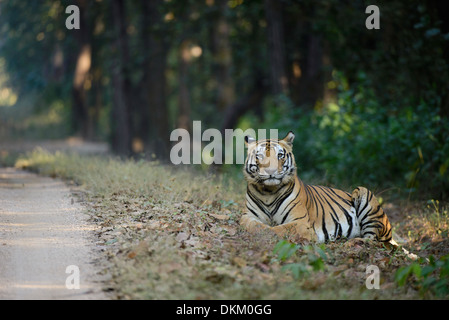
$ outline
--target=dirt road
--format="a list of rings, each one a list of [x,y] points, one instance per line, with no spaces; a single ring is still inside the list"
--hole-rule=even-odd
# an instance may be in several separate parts
[[[60,180],[43,177],[23,171],[11,168],[0,168],[0,299],[105,299],[106,297],[100,289],[100,278],[93,262],[96,258],[93,237],[93,225],[88,222],[88,216],[84,214],[81,206],[72,195],[69,188]]]

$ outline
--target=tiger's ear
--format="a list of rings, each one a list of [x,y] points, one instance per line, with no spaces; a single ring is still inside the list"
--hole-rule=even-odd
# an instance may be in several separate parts
[[[289,132],[283,140],[284,141],[290,146],[294,145],[293,144],[293,143],[295,136],[293,132],[291,131],[289,131]]]
[[[257,140],[252,137],[248,135],[249,136],[245,136],[245,145],[248,146],[248,145],[256,142],[256,141]]]

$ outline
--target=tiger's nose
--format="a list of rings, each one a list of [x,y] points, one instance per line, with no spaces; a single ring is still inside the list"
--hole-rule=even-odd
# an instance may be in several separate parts
[[[269,175],[273,175],[277,170],[276,168],[265,168],[265,172]]]

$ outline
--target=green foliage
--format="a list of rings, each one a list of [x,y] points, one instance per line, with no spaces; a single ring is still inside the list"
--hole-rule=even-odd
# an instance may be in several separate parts
[[[299,245],[295,244],[292,243],[286,240],[280,240],[276,245],[273,250],[273,252],[277,257],[280,261],[284,261],[291,257],[300,247]]]
[[[290,2],[296,14],[308,14],[311,30],[305,31],[319,36],[327,45],[330,64],[322,67],[322,73],[328,75],[323,84],[323,97],[314,105],[301,105],[292,100],[284,99],[282,103],[267,102],[266,126],[278,128],[285,132],[293,130],[296,135],[294,148],[300,176],[305,180],[310,179],[346,186],[367,185],[372,188],[388,189],[394,187],[426,197],[447,198],[449,194],[449,139],[449,121],[443,112],[447,107],[447,84],[449,80],[449,62],[445,53],[449,44],[449,34],[443,30],[442,18],[429,3],[425,4],[419,1],[395,2],[382,2],[380,6],[382,14],[381,32],[367,32],[359,16],[370,2],[364,1],[355,1],[350,5],[343,5],[337,0]],[[296,39],[306,36],[297,30],[291,30]],[[289,48],[296,49],[290,42]],[[297,39],[297,46],[303,45]]]
[[[358,84],[351,90],[341,91],[335,104],[327,105],[327,112],[317,117],[318,126],[322,133],[322,139],[315,144],[318,149],[327,151],[321,153],[321,162],[324,170],[335,173],[337,179],[342,180],[346,177],[351,178],[353,183],[384,184],[390,182],[400,183],[409,188],[417,188],[422,182],[428,187],[436,189],[447,188],[448,177],[444,170],[436,170],[447,162],[447,151],[449,151],[449,143],[446,138],[449,132],[447,119],[442,119],[431,105],[423,101],[414,108],[408,107],[399,108],[392,103],[387,106],[381,106],[373,92],[361,74]]]
[[[285,111],[276,108],[271,110],[267,122],[285,132],[291,130],[295,132],[294,150],[301,177],[317,177],[324,176],[328,183],[350,186],[365,185],[386,188],[396,186],[411,192],[419,190],[434,194],[437,198],[447,197],[449,193],[449,173],[447,169],[449,162],[449,120],[438,115],[438,109],[429,102],[421,101],[414,107],[408,106],[399,106],[392,102],[388,105],[382,105],[376,95],[367,77],[363,72],[359,73],[357,81],[351,87],[343,73],[334,71],[333,80],[337,85],[338,91],[335,101],[311,112],[304,112],[300,108],[286,105],[284,109],[294,116],[285,118]]]
[[[395,281],[399,286],[403,286],[407,283],[410,282],[419,289],[421,295],[424,296],[429,292],[440,298],[449,297],[449,255],[446,255],[437,260],[432,256],[430,256],[428,264],[422,265],[416,262],[398,269],[395,275]]]
[[[292,258],[296,258],[294,262],[283,264],[282,270],[290,272],[295,279],[299,279],[303,276],[311,272],[324,270],[325,266],[323,262],[327,261],[327,257],[324,246],[308,245],[303,246],[301,245],[292,243],[286,240],[280,240],[273,249],[273,252],[279,261],[284,262]]]

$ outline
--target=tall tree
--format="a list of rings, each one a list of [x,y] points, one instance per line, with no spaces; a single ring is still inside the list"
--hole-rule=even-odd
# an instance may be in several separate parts
[[[325,92],[325,85],[323,82],[325,75],[328,82],[330,79],[328,74],[324,74],[323,70],[326,65],[329,70],[330,62],[329,54],[325,55],[322,44],[322,41],[318,35],[312,33],[310,25],[306,25],[309,32],[305,37],[304,45],[302,49],[303,53],[299,62],[301,75],[297,82],[296,90],[297,97],[296,102],[303,107],[313,108],[316,103],[323,100]],[[326,100],[330,95],[330,94],[327,89],[326,94]]]
[[[113,15],[113,19],[116,31],[115,45],[115,49],[117,53],[116,63],[112,71],[113,93],[112,131],[112,149],[118,154],[128,156],[131,152],[130,109],[129,102],[130,92],[129,75],[128,73],[129,57],[128,38],[126,30],[125,9],[124,0],[113,0],[112,5]]]
[[[178,56],[179,74],[179,83],[178,104],[177,127],[185,129],[190,131],[191,127],[191,117],[190,94],[188,84],[188,70],[192,57],[190,52],[189,41],[187,40],[183,40],[180,45]]]
[[[167,161],[169,157],[169,149],[170,145],[167,101],[166,82],[166,73],[167,59],[169,46],[163,26],[163,15],[161,9],[164,0],[155,0],[153,1],[147,1],[147,12],[151,26],[150,32],[148,36],[147,51],[148,59],[147,79],[146,90],[148,90],[149,113],[151,130],[152,131],[150,151],[155,154],[158,159],[162,161]]]
[[[229,15],[229,6],[227,0],[217,0],[216,6],[217,14],[217,18],[213,28],[212,47],[214,63],[214,74],[217,85],[217,109],[222,112],[228,108],[235,100],[234,84],[231,73],[232,63],[232,50],[230,40],[231,27],[227,18]]]
[[[151,60],[149,34],[150,34],[152,29],[151,6],[150,1],[136,1],[137,7],[140,11],[139,31],[138,35],[139,39],[140,57],[141,61],[140,68],[142,73],[142,77],[136,87],[136,95],[137,101],[132,104],[132,133],[134,141],[141,142],[141,150],[138,151],[149,152],[154,147],[151,142],[151,138],[155,136],[155,128],[150,113],[150,103],[148,91],[150,76],[150,70]]]
[[[72,92],[73,101],[72,104],[72,125],[75,131],[83,138],[88,140],[93,138],[93,133],[90,129],[89,120],[89,115],[86,89],[89,78],[89,73],[91,68],[92,54],[90,27],[88,23],[88,4],[86,0],[77,0],[77,4],[80,9],[80,27],[78,30],[74,29],[73,31],[78,43],[78,49],[75,70],[73,79]]]
[[[285,62],[286,58],[284,42],[283,11],[282,13],[283,7],[282,1],[274,0],[265,0],[265,12],[267,23],[267,28],[268,48],[270,64],[270,76],[272,92],[275,95],[288,93],[288,80],[286,72],[286,64]]]
[[[436,23],[434,24],[439,24],[442,34],[449,34],[449,4],[447,1],[427,0],[426,3],[432,16]],[[440,105],[440,114],[442,117],[449,118],[449,79],[445,79],[442,90],[443,93]],[[442,55],[447,64],[449,64],[449,45],[448,41],[444,41],[442,47],[443,53]]]

